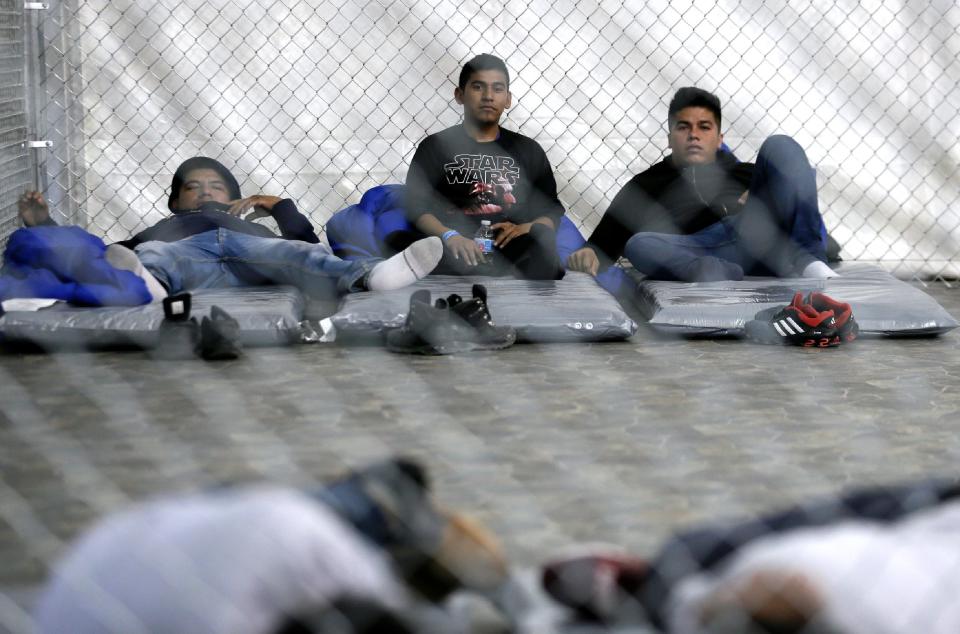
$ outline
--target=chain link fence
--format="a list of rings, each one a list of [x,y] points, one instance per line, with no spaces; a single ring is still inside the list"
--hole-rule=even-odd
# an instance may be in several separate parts
[[[0,244],[16,228],[16,200],[18,193],[30,185],[33,178],[26,141],[27,135],[27,95],[25,77],[25,43],[22,5],[12,0],[0,0]]]
[[[845,258],[879,262],[902,277],[954,277],[958,274],[960,121],[955,104],[960,104],[960,9],[952,2],[765,2],[747,0],[720,2],[515,2],[248,0],[54,0],[43,9],[30,11],[41,63],[30,83],[38,101],[36,135],[54,145],[38,151],[43,186],[62,217],[115,241],[166,216],[165,199],[172,172],[180,161],[198,153],[216,157],[234,168],[245,192],[281,193],[294,198],[318,226],[375,184],[402,182],[416,144],[426,135],[460,121],[452,93],[460,66],[476,52],[493,52],[505,58],[513,74],[514,105],[504,124],[540,141],[552,162],[568,213],[588,233],[623,183],[664,154],[666,104],[677,87],[695,84],[715,91],[725,104],[725,141],[742,159],[751,160],[765,137],[777,131],[797,137],[818,169],[822,210]]]
[[[666,105],[677,87],[694,84],[716,91],[724,101],[725,141],[748,161],[768,135],[779,132],[797,137],[817,167],[822,210],[847,259],[877,262],[903,278],[948,279],[959,277],[960,8],[955,3],[825,2],[511,2],[255,0],[0,0],[0,241],[16,226],[16,196],[33,182],[43,189],[59,221],[82,225],[111,242],[163,219],[172,172],[183,159],[202,153],[233,167],[244,191],[290,195],[318,226],[373,185],[401,182],[419,140],[461,120],[452,93],[462,62],[480,51],[502,55],[513,73],[514,105],[504,122],[545,146],[570,216],[588,234],[623,183],[666,153]],[[570,543],[599,539],[653,554],[671,527],[766,511],[834,492],[842,484],[918,478],[956,465],[956,345],[885,342],[843,357],[794,356],[784,372],[782,352],[654,341],[612,352],[600,346],[543,346],[527,356],[454,358],[432,366],[370,349],[251,354],[242,365],[154,364],[134,355],[9,355],[0,368],[0,553],[0,631],[31,632],[35,593],[70,542],[95,520],[160,491],[184,491],[236,481],[265,479],[302,485],[400,446],[430,458],[442,500],[475,505],[524,567]],[[852,570],[885,571],[887,549],[860,563],[857,550],[843,549]],[[931,587],[950,588],[960,566],[948,557]],[[936,620],[953,602],[934,591],[922,614]],[[851,601],[850,610],[883,621],[875,605]],[[196,581],[175,562],[168,569],[185,589]],[[919,620],[900,631],[934,631]]]

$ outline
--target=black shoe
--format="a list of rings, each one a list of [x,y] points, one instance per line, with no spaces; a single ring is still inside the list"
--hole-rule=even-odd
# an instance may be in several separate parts
[[[806,303],[812,305],[814,309],[819,311],[832,310],[835,318],[838,335],[843,343],[849,343],[855,340],[859,333],[859,326],[854,318],[850,304],[837,301],[821,292],[813,291],[806,297]]]
[[[212,306],[209,317],[204,317],[201,323],[200,332],[199,352],[204,360],[229,360],[238,358],[242,353],[239,323],[224,310],[217,306]]]
[[[193,358],[200,339],[200,328],[195,318],[190,316],[191,304],[191,296],[188,292],[164,298],[162,303],[165,317],[161,323],[158,332],[158,340],[154,352],[159,359],[178,360]]]
[[[757,313],[754,319],[745,323],[745,330],[748,338],[759,343],[770,344],[789,344],[807,347],[832,347],[840,345],[841,341],[834,312],[832,309],[818,310],[808,303],[804,303],[802,293],[797,292],[789,306],[766,309]]]
[[[447,303],[452,314],[470,328],[471,332],[469,340],[474,347],[471,349],[484,350],[504,349],[516,342],[516,330],[510,326],[495,326],[487,304],[487,291],[484,285],[474,284],[472,288],[472,299],[464,300],[455,294],[448,297]]]
[[[449,326],[449,314],[442,300],[437,300],[437,306],[431,305],[431,296],[428,290],[422,289],[416,291],[411,295],[407,317],[403,326],[388,331],[386,339],[388,349],[392,351],[416,354],[442,354],[435,346],[443,341]]]
[[[403,326],[389,331],[386,340],[389,351],[415,354],[436,355],[450,354],[467,350],[461,343],[471,336],[469,328],[458,319],[453,319],[446,300],[439,298],[432,304],[429,290],[422,289],[412,293],[407,318]]]
[[[498,327],[493,322],[486,304],[486,288],[478,284],[473,287],[473,299],[463,300],[459,295],[453,294],[446,299],[437,299],[434,305],[430,305],[430,293],[425,290],[416,291],[411,297],[410,309],[404,326],[389,332],[387,336],[387,346],[390,351],[398,352],[440,355],[481,350],[494,350],[508,347],[516,341],[516,330],[510,326]]]

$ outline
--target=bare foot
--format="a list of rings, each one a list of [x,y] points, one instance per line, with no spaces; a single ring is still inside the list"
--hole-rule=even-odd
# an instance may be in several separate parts
[[[786,571],[760,571],[749,576],[746,580],[723,584],[705,601],[700,617],[701,625],[707,626],[722,619],[734,610],[745,616],[756,625],[778,632],[800,632],[823,607],[823,599],[814,584],[802,574]]]
[[[32,227],[45,224],[50,220],[49,208],[43,196],[40,192],[32,190],[27,190],[18,200],[18,214],[22,222],[25,227]]]

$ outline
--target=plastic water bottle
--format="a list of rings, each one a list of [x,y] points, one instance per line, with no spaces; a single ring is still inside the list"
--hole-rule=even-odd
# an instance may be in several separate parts
[[[484,262],[489,262],[493,251],[494,233],[489,220],[482,220],[480,226],[474,236],[474,240],[481,250],[483,255]]]

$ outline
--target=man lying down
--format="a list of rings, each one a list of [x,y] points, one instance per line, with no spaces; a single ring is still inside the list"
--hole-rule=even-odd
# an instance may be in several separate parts
[[[489,596],[510,578],[507,563],[496,536],[467,516],[435,505],[426,468],[410,458],[396,457],[366,466],[327,483],[303,490],[267,483],[229,486],[207,491],[167,495],[130,506],[105,517],[74,542],[56,566],[35,607],[36,631],[40,634],[95,634],[145,632],[156,634],[301,634],[327,632],[436,632],[465,631],[454,614],[435,613],[427,608],[461,589]]]
[[[173,215],[124,241],[108,246],[101,255],[111,267],[135,273],[147,287],[142,302],[157,301],[169,295],[198,289],[290,284],[311,295],[397,289],[411,284],[431,272],[442,256],[442,242],[436,236],[420,240],[387,260],[371,259],[344,261],[332,254],[320,241],[307,218],[301,214],[292,200],[264,194],[242,197],[237,180],[225,166],[210,157],[193,157],[180,165],[173,176],[168,206]],[[55,257],[58,240],[88,247],[99,240],[75,227],[57,227],[40,192],[26,192],[19,201],[19,213],[24,224],[33,233],[10,236],[16,252],[5,254],[4,284],[0,280],[0,298],[23,296],[29,289],[15,283],[33,268],[53,268],[59,279],[73,275],[75,282],[97,264],[91,257],[77,262],[32,262],[31,246],[43,240],[45,252]],[[281,237],[252,220],[273,216],[281,232]]]
[[[669,634],[745,632],[860,634],[948,634],[960,631],[960,604],[954,595],[960,576],[960,486],[955,479],[855,490],[834,498],[808,503],[748,521],[707,526],[677,534],[650,560],[619,553],[591,552],[553,562],[544,567],[544,586],[555,598],[589,616],[608,621],[649,621]]]

